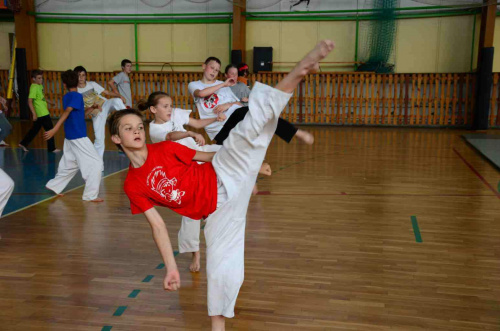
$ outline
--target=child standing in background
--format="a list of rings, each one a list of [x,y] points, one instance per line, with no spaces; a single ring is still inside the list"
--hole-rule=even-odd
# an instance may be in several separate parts
[[[86,80],[87,72],[83,66],[77,66],[74,70],[78,75],[79,78],[77,91],[82,94],[86,113],[91,113],[95,137],[94,144],[95,148],[102,160],[105,148],[105,127],[107,118],[110,111],[115,111],[125,109],[126,107],[124,103],[127,100],[122,96],[120,94],[105,90],[104,88],[95,82]],[[113,97],[112,99],[105,99],[101,94]]]
[[[126,99],[125,104],[127,108],[131,108],[133,103],[132,102],[131,87],[129,75],[132,70],[132,63],[129,59],[124,59],[121,63],[122,72],[113,77],[108,83],[111,88],[112,88],[113,92],[122,96]]]
[[[29,131],[19,144],[18,146],[26,152],[28,151],[27,147],[38,133],[42,127],[47,131],[51,130],[53,126],[52,120],[50,116],[43,90],[43,72],[40,70],[34,70],[32,73],[32,81],[28,98],[28,104],[32,114],[33,125]],[[52,138],[47,141],[47,148],[49,152],[60,152],[60,150],[56,148],[54,138]],[[55,104],[51,102],[51,104]]]
[[[87,131],[85,119],[85,108],[83,98],[81,94],[77,92],[78,80],[78,75],[75,71],[69,70],[61,74],[62,81],[65,87],[68,91],[63,98],[63,105],[64,111],[54,128],[44,133],[44,138],[47,140],[51,139],[64,123],[65,137],[63,151],[63,155],[59,163],[56,177],[47,183],[46,187],[59,195],[80,169],[85,183],[85,187],[82,199],[86,201],[97,202],[105,201],[98,197],[103,165],[102,157],[98,155],[96,150],[87,136]]]

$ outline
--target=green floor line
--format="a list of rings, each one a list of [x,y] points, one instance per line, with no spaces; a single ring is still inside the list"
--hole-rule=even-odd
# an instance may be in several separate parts
[[[113,315],[114,316],[121,316],[124,312],[126,310],[127,306],[119,306]]]
[[[142,282],[149,282],[153,279],[154,275],[149,275],[145,277]]]
[[[417,220],[416,216],[411,216],[411,220],[414,232],[416,242],[420,243],[423,242],[421,236],[420,231]]]
[[[140,290],[136,289],[134,290],[130,293],[128,297],[131,298],[136,298],[137,296],[140,292]]]

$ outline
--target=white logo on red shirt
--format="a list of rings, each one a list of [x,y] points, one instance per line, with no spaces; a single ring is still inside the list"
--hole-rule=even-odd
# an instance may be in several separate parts
[[[177,180],[175,177],[171,179],[167,178],[162,166],[158,166],[153,169],[149,175],[147,181],[148,185],[151,189],[169,202],[173,201],[180,205],[181,203],[181,198],[185,195],[185,191],[181,191],[175,188],[177,185]]]
[[[203,103],[205,107],[205,108],[212,109],[219,103],[219,99],[218,95],[214,93],[210,96],[204,98],[204,102]]]

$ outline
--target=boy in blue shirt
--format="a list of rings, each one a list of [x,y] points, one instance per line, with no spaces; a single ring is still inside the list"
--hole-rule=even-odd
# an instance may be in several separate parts
[[[80,170],[85,181],[85,187],[82,199],[86,201],[101,202],[104,200],[98,197],[103,166],[103,162],[93,145],[87,136],[87,130],[85,120],[85,108],[83,98],[81,94],[77,92],[78,79],[78,75],[75,71],[69,70],[61,74],[62,81],[68,91],[63,98],[63,105],[64,111],[54,128],[44,133],[44,138],[47,140],[51,139],[64,123],[65,137],[63,151],[63,155],[59,163],[58,170],[55,178],[49,181],[45,186],[59,195],[75,175]]]

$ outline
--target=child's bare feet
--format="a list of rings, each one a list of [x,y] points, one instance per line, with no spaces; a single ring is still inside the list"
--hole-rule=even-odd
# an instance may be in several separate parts
[[[99,203],[104,201],[105,200],[101,198],[97,198],[89,201],[92,202]]]
[[[189,268],[191,272],[199,272],[200,270],[200,251],[198,251],[192,253],[192,261]]]
[[[257,195],[259,191],[258,190],[257,184],[255,184],[253,188],[252,195]]]
[[[276,90],[277,89],[286,93],[292,93],[301,81],[308,73],[313,71],[319,69],[319,61],[323,59],[333,50],[334,46],[333,41],[329,40],[322,40],[317,44],[315,48],[308,53],[292,70],[289,74],[284,77],[276,86]]]
[[[317,71],[319,68],[319,64],[318,62],[325,58],[335,47],[334,42],[330,40],[321,40],[315,47],[315,48],[311,51],[302,59],[300,64],[304,66],[309,71]]]
[[[56,149],[51,152],[53,153],[58,153],[62,151],[60,149]]]
[[[299,129],[296,133],[295,136],[306,144],[311,145],[314,143],[314,136],[308,132]]]
[[[272,172],[271,167],[268,163],[263,163],[259,171],[259,174],[270,176],[271,176]]]
[[[24,146],[22,144],[18,144],[18,148],[19,146],[24,152],[28,152],[28,149]]]

